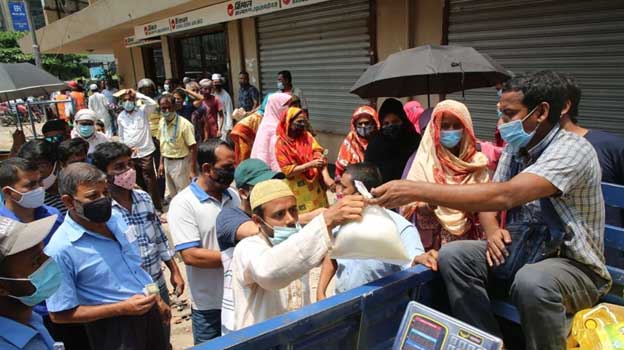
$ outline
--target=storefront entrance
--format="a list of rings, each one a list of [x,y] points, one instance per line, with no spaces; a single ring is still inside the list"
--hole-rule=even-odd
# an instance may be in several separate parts
[[[216,31],[214,32],[206,33],[178,38],[176,41],[177,57],[179,58],[178,72],[180,77],[188,77],[198,79],[209,77],[214,73],[218,73],[222,75],[226,78],[226,84],[230,83],[228,71],[228,62],[227,47],[225,31]]]

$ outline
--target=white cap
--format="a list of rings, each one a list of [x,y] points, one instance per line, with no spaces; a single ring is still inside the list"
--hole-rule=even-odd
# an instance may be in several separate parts
[[[212,75],[211,80],[216,81],[222,82],[223,78],[222,78],[221,74],[215,73],[213,74]]]
[[[89,109],[81,109],[75,114],[74,119],[75,121],[86,120],[90,120],[95,122],[97,119],[95,112]]]
[[[93,91],[98,90],[98,86],[95,84],[91,84],[89,88]]]
[[[200,88],[201,87],[206,87],[204,88],[211,87],[212,87],[213,84],[211,80],[209,79],[203,79],[199,81]]]
[[[7,257],[21,252],[31,248],[43,241],[51,230],[56,220],[57,215],[53,215],[45,218],[28,223],[21,223],[5,217],[0,217],[0,261]]]

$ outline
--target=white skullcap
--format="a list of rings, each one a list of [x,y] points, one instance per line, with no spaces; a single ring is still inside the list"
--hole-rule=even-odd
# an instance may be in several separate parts
[[[75,114],[74,119],[75,121],[86,120],[90,120],[95,122],[97,119],[95,112],[89,109],[81,109]]]

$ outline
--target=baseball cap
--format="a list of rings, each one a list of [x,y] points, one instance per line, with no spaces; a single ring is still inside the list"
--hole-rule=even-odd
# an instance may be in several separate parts
[[[44,240],[51,230],[56,220],[57,215],[53,215],[45,218],[28,223],[23,223],[4,217],[0,217],[0,262],[7,257],[21,252],[31,248]]]
[[[258,207],[275,199],[292,196],[294,196],[294,194],[286,182],[282,180],[274,179],[261,182],[254,186],[251,192],[250,197],[250,201],[251,209],[254,210]]]
[[[255,159],[248,159],[240,163],[236,168],[234,175],[234,180],[238,188],[245,186],[254,186],[261,182],[272,179],[285,179],[284,173],[272,171],[265,162],[259,159]]]
[[[81,109],[75,114],[74,119],[75,121],[86,120],[90,120],[95,122],[97,119],[95,112],[89,109]]]

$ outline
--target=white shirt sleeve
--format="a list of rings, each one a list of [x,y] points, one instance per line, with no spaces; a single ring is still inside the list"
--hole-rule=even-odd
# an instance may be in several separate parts
[[[145,102],[140,108],[143,112],[146,118],[148,118],[150,114],[152,114],[155,110],[157,106],[157,102],[151,98],[139,92],[136,92],[136,95],[137,99],[141,99]]]
[[[175,250],[178,251],[193,247],[197,247],[201,246],[201,238],[199,226],[196,220],[194,211],[191,206],[182,196],[178,195],[172,201],[168,213],[168,219],[171,236],[175,247]]]
[[[245,239],[239,243],[235,249],[241,251],[237,254],[241,260],[242,272],[236,276],[246,285],[257,284],[262,288],[268,290],[277,290],[285,287],[308,272],[314,267],[319,265],[330,249],[332,245],[323,216],[319,215],[300,231],[278,245],[272,247],[261,239]]]

